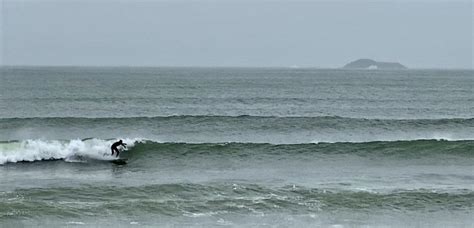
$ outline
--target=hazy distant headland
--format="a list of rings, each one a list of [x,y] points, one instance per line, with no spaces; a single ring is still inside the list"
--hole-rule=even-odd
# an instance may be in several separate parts
[[[346,69],[407,69],[407,67],[397,62],[380,62],[370,59],[359,59],[345,65],[343,68]]]

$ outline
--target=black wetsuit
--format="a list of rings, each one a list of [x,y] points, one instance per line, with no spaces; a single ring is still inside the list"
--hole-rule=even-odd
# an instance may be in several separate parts
[[[115,151],[116,153],[116,157],[118,157],[120,152],[119,151],[117,147],[120,146],[124,146],[126,149],[126,144],[122,142],[122,140],[121,139],[120,141],[113,143],[111,147],[112,154],[113,156]]]

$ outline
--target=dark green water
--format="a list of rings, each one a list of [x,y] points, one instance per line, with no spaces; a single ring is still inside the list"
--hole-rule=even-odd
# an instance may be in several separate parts
[[[451,70],[353,71],[345,70],[287,69],[200,68],[2,67],[0,78],[0,225],[7,227],[40,226],[74,226],[101,227],[105,226],[188,227],[238,226],[253,227],[378,227],[382,226],[405,227],[472,227],[474,212],[474,80],[473,71]],[[119,156],[128,159],[128,165],[116,165],[110,162],[110,145],[119,137],[129,145]]]

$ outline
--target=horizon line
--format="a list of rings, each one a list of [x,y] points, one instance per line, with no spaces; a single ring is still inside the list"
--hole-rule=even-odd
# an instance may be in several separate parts
[[[0,67],[59,67],[78,67],[101,68],[99,67],[110,68],[116,67],[118,68],[122,67],[137,68],[272,68],[295,69],[322,69],[320,70],[329,69],[334,70],[338,69],[345,70],[474,70],[474,67],[468,68],[462,68],[448,67],[444,68],[434,67],[408,67],[405,69],[375,69],[353,68],[333,67],[307,66],[301,66],[295,65],[291,66],[241,66],[232,66],[220,65],[216,66],[208,65],[161,65],[65,65],[67,64],[61,65],[30,64],[29,65],[23,64],[0,64]]]

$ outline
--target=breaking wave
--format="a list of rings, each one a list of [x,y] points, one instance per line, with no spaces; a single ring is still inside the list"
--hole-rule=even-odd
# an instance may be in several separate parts
[[[284,144],[252,143],[193,143],[159,142],[141,139],[123,139],[128,145],[127,151],[120,155],[132,159],[153,158],[153,156],[169,156],[173,157],[196,156],[243,156],[268,155],[289,157],[299,155],[307,155],[320,158],[327,156],[343,154],[369,158],[400,159],[435,158],[442,156],[458,159],[474,158],[474,141],[421,140],[403,141],[380,141],[357,143],[346,142],[330,143]],[[115,139],[103,139],[90,138],[70,140],[40,140],[8,141],[0,143],[0,164],[20,162],[28,162],[46,160],[62,160],[70,162],[86,162],[90,160],[110,160],[114,158],[110,156],[110,146]]]
[[[64,160],[70,162],[84,162],[90,160],[111,160],[115,158],[110,155],[110,146],[114,140],[90,139],[83,140],[79,139],[74,140],[67,140],[63,141],[59,140],[31,140],[4,142],[0,143],[0,164],[22,162],[27,162],[47,160]],[[128,148],[132,148],[136,140],[132,139],[124,139],[123,141],[129,145]]]

